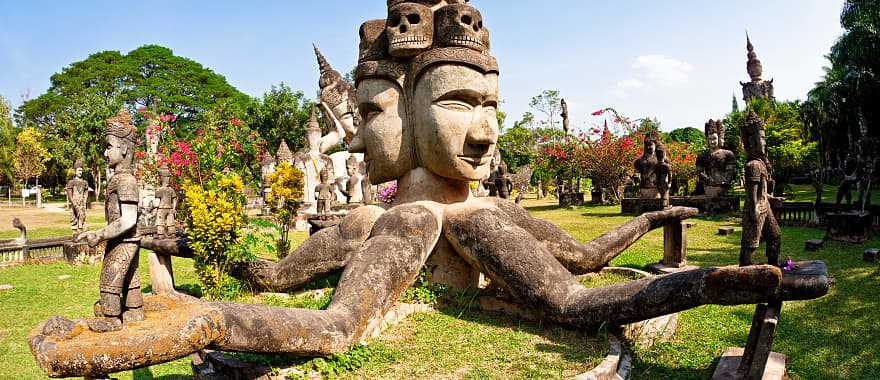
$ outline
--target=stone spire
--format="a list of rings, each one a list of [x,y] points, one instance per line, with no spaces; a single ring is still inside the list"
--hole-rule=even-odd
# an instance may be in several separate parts
[[[762,80],[762,76],[763,70],[761,61],[759,60],[755,51],[754,46],[750,40],[748,33],[746,33],[747,39],[747,55],[748,59],[747,66],[747,71],[750,77],[753,82],[759,82]]]
[[[311,109],[310,118],[305,129],[307,132],[312,131],[316,131],[320,134],[321,131],[319,121],[318,123],[316,107],[312,107]]]
[[[746,33],[747,41],[747,71],[750,77],[750,82],[741,83],[743,90],[743,98],[747,103],[752,99],[757,98],[774,99],[774,89],[773,80],[766,81],[762,79],[763,70],[762,63],[755,52],[755,48],[750,39],[748,33]]]
[[[292,163],[293,159],[293,155],[286,142],[282,140],[280,145],[276,154],[276,162],[279,163],[285,162]]]

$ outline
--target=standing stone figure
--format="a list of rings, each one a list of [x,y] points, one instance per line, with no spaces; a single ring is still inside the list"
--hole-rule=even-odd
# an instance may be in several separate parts
[[[569,128],[570,124],[568,107],[566,102],[563,98],[561,101],[561,116],[563,120],[563,129],[566,135],[569,134]]]
[[[321,182],[315,187],[314,192],[317,203],[317,214],[320,216],[325,216],[330,210],[332,201],[333,201],[335,189],[335,185],[331,178],[333,177],[329,168],[326,168],[320,172],[320,178]]]
[[[161,237],[172,237],[176,235],[177,223],[175,219],[175,215],[178,201],[176,192],[173,188],[169,186],[171,174],[169,170],[163,168],[160,172],[160,182],[161,186],[155,191],[155,195],[159,202],[156,224],[157,228],[157,234]]]
[[[503,162],[499,165],[495,181],[495,187],[497,191],[498,197],[504,199],[509,199],[511,193],[513,189],[513,183],[508,172],[507,165]]]
[[[750,39],[747,34],[747,46],[748,54],[747,71],[752,81],[746,83],[740,82],[743,90],[743,97],[747,104],[751,99],[756,98],[775,99],[774,94],[774,89],[773,80],[768,81],[762,80],[763,69],[761,61],[758,58]]]
[[[645,139],[643,156],[635,161],[635,167],[640,175],[640,198],[645,199],[656,199],[660,197],[656,182],[655,169],[658,163],[656,155],[656,149],[659,143],[656,136],[650,136]]]
[[[105,214],[107,226],[97,231],[89,231],[76,236],[74,242],[86,240],[91,247],[95,247],[102,241],[106,241],[106,249],[100,277],[100,298],[95,307],[95,316],[102,319],[90,321],[89,326],[93,331],[102,332],[120,330],[124,323],[138,322],[144,319],[143,299],[141,293],[138,266],[139,239],[137,235],[136,225],[138,218],[139,188],[137,180],[132,172],[137,136],[137,132],[127,111],[123,109],[117,115],[106,122],[106,140],[108,145],[104,153],[108,164],[114,174],[108,181],[105,200]]]
[[[736,158],[732,151],[723,148],[725,131],[722,121],[717,121],[709,120],[705,125],[705,135],[708,146],[708,150],[699,156],[696,161],[697,175],[705,190],[705,195],[712,197],[726,196],[728,192],[736,179]]]
[[[347,203],[362,203],[364,200],[364,195],[365,191],[363,184],[364,180],[364,176],[360,169],[360,164],[355,156],[351,155],[346,162],[346,170],[349,177],[343,192],[347,199]]]
[[[667,157],[665,147],[659,144],[656,150],[656,155],[658,163],[655,169],[656,182],[657,188],[664,209],[670,206],[670,201],[669,196],[671,180],[672,167],[671,162]]]
[[[83,232],[86,219],[86,206],[88,197],[88,193],[90,189],[87,182],[82,179],[83,173],[82,162],[78,159],[74,165],[75,177],[66,183],[65,191],[67,196],[67,200],[71,211],[71,229],[74,236]]]
[[[369,177],[369,173],[365,162],[359,162],[358,169],[363,178],[361,182],[362,191],[363,195],[363,205],[371,205],[375,203],[375,192],[374,187],[370,181]]]
[[[768,186],[771,180],[769,167],[767,163],[766,146],[763,120],[753,112],[749,112],[742,133],[742,139],[747,155],[744,181],[747,194],[743,219],[743,229],[741,245],[740,262],[741,267],[752,265],[752,254],[758,249],[761,238],[767,242],[766,253],[769,265],[777,265],[781,246],[781,232],[770,205],[770,196],[768,192]]]
[[[292,159],[294,166],[301,170],[304,175],[304,201],[311,203],[316,199],[315,190],[322,181],[321,176],[322,171],[326,168],[330,168],[329,176],[331,181],[333,181],[333,163],[331,158],[320,151],[321,143],[321,130],[318,123],[316,111],[313,107],[311,114],[306,130],[307,147],[296,154]],[[307,208],[309,212],[315,212],[314,204]]]

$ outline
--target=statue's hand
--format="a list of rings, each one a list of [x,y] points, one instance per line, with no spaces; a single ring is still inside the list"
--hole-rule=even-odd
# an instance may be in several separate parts
[[[664,210],[646,213],[642,215],[646,217],[651,221],[652,228],[656,228],[671,222],[685,220],[698,214],[699,210],[695,208],[685,207],[672,207]]]
[[[88,243],[89,246],[93,248],[97,246],[100,242],[100,236],[95,232],[90,231],[88,232],[84,232],[77,235],[73,240],[76,244],[84,240]]]

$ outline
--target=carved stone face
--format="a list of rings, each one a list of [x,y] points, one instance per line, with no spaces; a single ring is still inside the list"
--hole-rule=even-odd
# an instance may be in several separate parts
[[[306,137],[309,149],[310,152],[319,151],[321,142],[321,133],[320,129],[306,129]]]
[[[436,34],[438,41],[442,46],[455,47],[465,47],[480,51],[488,50],[488,31],[483,25],[483,20],[479,11],[473,7],[467,4],[452,4],[438,10],[436,16]]]
[[[374,183],[381,183],[397,179],[405,173],[414,168],[411,139],[405,139],[404,123],[405,107],[402,101],[402,89],[396,82],[384,79],[371,78],[361,81],[357,87],[358,111],[361,117],[361,123],[358,137],[363,143],[367,173]]]
[[[429,68],[421,77],[415,87],[413,102],[415,140],[419,164],[439,176],[455,180],[477,180],[488,176],[499,132],[496,114],[498,98],[498,74],[485,74],[464,65],[446,64]]]
[[[75,171],[75,177],[79,179],[81,179],[83,175],[83,169],[81,168],[76,168]]]
[[[751,153],[755,156],[761,156],[765,155],[766,151],[766,147],[765,132],[763,129],[759,129],[758,131],[750,136],[751,142]]]
[[[415,3],[402,3],[390,8],[386,27],[386,31],[389,42],[390,54],[395,57],[411,57],[431,48],[433,41],[434,26],[433,13],[430,7]]]
[[[358,165],[357,161],[352,161],[350,160],[346,162],[346,169],[347,175],[351,177],[356,175],[358,171]]]
[[[718,134],[713,132],[714,133],[710,133],[707,137],[707,142],[710,149],[716,149],[720,147],[720,140]]]
[[[357,131],[357,126],[355,125],[354,112],[348,101],[344,101],[333,107],[331,110],[339,121],[343,130],[345,131],[347,136],[354,136]]]
[[[114,168],[118,165],[123,162],[127,148],[127,146],[115,136],[107,136],[107,147],[105,150],[104,155],[107,159],[107,163],[109,168]]]
[[[648,139],[645,143],[644,148],[644,152],[643,157],[650,157],[654,155],[655,155],[656,148],[656,144],[652,141]]]

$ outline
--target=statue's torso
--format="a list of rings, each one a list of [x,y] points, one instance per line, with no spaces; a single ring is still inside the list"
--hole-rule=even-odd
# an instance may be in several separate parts
[[[122,217],[122,204],[127,203],[137,205],[140,200],[137,179],[129,172],[116,172],[108,182],[105,203],[105,218],[108,225],[118,220]],[[133,228],[121,235],[121,238],[125,239],[134,238],[137,230]]]
[[[81,206],[85,205],[88,189],[88,185],[86,181],[82,179],[78,178],[74,178],[67,183],[66,189],[70,190],[71,199],[68,200],[74,205],[77,206]]]

